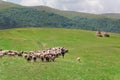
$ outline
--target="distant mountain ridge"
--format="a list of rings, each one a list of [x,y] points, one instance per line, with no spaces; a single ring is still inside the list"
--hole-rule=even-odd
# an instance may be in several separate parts
[[[113,18],[120,19],[120,13],[107,13],[103,14],[100,15],[108,17],[110,18]]]
[[[89,30],[98,30],[105,31],[109,32],[120,33],[120,14],[116,14],[110,13],[112,14],[95,14],[85,13],[70,11],[64,11],[48,7],[44,6],[32,6],[30,7],[22,6],[15,4],[7,2],[1,1],[0,2],[0,29],[16,28],[25,27],[51,27],[68,28],[82,29]]]
[[[23,7],[23,6],[16,4],[8,2],[2,1],[0,0],[0,10],[3,10],[8,9],[14,7]]]

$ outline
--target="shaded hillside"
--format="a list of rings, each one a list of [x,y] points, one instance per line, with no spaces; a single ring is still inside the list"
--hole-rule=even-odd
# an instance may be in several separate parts
[[[120,19],[120,13],[107,13],[105,14],[101,14],[101,15],[111,18],[115,18]]]
[[[72,27],[76,26],[75,20],[74,22],[73,20],[63,17],[65,16],[61,16],[53,13],[49,13],[44,11],[39,11],[35,9],[31,8],[10,8],[12,9],[5,10],[1,12],[0,13],[1,16],[0,19],[1,22],[0,23],[1,29],[7,28],[20,27],[47,27],[45,26],[49,27],[47,26],[52,27]]]
[[[82,17],[78,16],[80,17],[75,17],[74,20],[77,21],[83,25],[84,26],[80,27],[81,29],[94,30],[98,30],[102,31],[113,32],[120,33],[120,19],[104,18],[92,18]]]
[[[43,11],[43,10],[47,12],[51,12],[57,14],[67,17],[71,19],[77,16],[91,18],[113,18],[120,19],[120,13],[109,13],[99,14],[95,14],[82,12],[70,11],[60,10],[52,8],[45,6],[35,6],[30,8],[34,8],[38,10]]]
[[[98,30],[110,32],[120,33],[120,19],[118,18],[113,18],[103,15],[104,16],[100,15],[92,14],[76,12],[72,11],[64,11],[51,8],[43,6],[29,7],[22,6],[6,2],[0,1],[0,29],[14,28],[27,27],[52,27],[69,28],[83,29],[88,30]]]
[[[77,16],[86,17],[92,18],[91,17],[93,18],[94,17],[101,17],[95,14],[85,13],[72,11],[65,11],[52,8],[45,6],[35,6],[30,8],[34,8],[38,10],[43,11],[54,13],[60,15],[67,17],[71,19]]]
[[[77,22],[79,24],[77,24],[78,26],[74,28],[77,28],[91,30],[98,30],[112,32],[120,33],[120,22],[119,24],[120,20],[120,15],[118,14],[112,14],[114,15],[110,14],[94,14],[86,13],[71,11],[64,11],[48,7],[44,6],[35,6],[37,7],[32,7],[30,8],[34,8],[41,11],[51,12],[59,15],[64,16],[73,20]]]

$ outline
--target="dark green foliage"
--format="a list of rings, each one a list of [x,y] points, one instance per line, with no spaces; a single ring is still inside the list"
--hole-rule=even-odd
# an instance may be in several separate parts
[[[53,13],[48,13],[43,11],[39,11],[35,9],[31,8],[10,8],[12,9],[5,10],[1,12],[0,13],[0,27],[1,29],[13,27],[28,27],[26,26],[33,27],[33,26],[36,27],[46,26],[53,27],[68,27],[66,26],[70,27],[69,26],[71,27],[76,26],[76,23],[70,19],[64,17]]]
[[[110,32],[120,33],[120,19],[118,18],[112,18],[105,15],[99,15],[83,13],[68,11],[62,11],[55,9],[54,9],[47,7],[42,6],[32,7],[26,7],[10,3],[5,2],[1,1],[3,2],[0,2],[0,29],[14,28],[29,27],[51,27],[68,28],[84,29],[87,30],[99,30],[103,31]]]
[[[79,21],[77,22],[82,23],[80,24],[84,26],[80,28],[82,29],[95,30],[99,30],[103,31],[112,32],[120,33],[120,19],[116,19],[106,18],[91,18],[79,17],[75,17],[74,20]]]

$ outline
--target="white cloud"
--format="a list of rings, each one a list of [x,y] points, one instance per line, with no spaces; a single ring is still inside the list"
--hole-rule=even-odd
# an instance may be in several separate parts
[[[120,6],[120,0],[102,0],[101,2],[104,7],[104,8],[103,12],[114,13],[120,13],[120,8],[119,10]]]
[[[44,4],[43,0],[21,0],[20,4],[26,6],[33,6],[44,5]]]
[[[47,0],[49,1],[45,0],[44,0],[44,4],[45,6],[49,6],[54,8],[57,7],[58,3],[57,5],[57,0]]]
[[[77,11],[82,12],[97,13],[104,13],[108,12],[110,13],[119,12],[120,14],[120,8],[119,10],[120,4],[120,0],[2,0],[4,1],[8,1],[20,4],[26,6],[38,6],[42,5],[47,6],[58,9],[65,10]]]
[[[4,0],[2,1],[6,1],[8,0]]]
[[[84,6],[81,7],[84,7],[84,11],[92,13],[99,13],[103,11],[104,10],[104,6],[101,4],[100,0],[85,0]]]

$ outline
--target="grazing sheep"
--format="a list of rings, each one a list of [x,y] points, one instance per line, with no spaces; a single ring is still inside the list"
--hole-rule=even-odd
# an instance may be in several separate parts
[[[37,59],[37,58],[34,54],[32,57],[32,58],[35,63]]]
[[[9,52],[9,50],[3,50],[0,52],[4,55],[7,55]]]
[[[47,62],[49,62],[51,58],[51,55],[47,54],[44,56]]]
[[[65,53],[66,53],[69,51],[63,47],[55,47],[53,48],[49,48],[45,50],[38,50],[37,52],[31,51],[27,52],[23,51],[19,52],[14,50],[4,50],[0,49],[0,57],[1,59],[4,55],[13,56],[17,56],[15,55],[19,56],[23,57],[22,56],[28,61],[34,60],[32,61],[36,62],[37,59],[41,59],[42,63],[45,59],[47,62],[53,61],[54,62],[56,58],[59,58],[57,57],[62,56],[64,58]]]
[[[26,59],[27,61],[31,61],[32,60],[32,56],[31,55],[27,55]]]
[[[96,34],[96,36],[101,37],[103,37],[102,34]]]
[[[100,31],[99,30],[96,34],[96,36],[101,37],[103,37]]]
[[[104,34],[104,37],[110,37],[110,36],[106,31]]]
[[[27,54],[25,54],[27,53],[23,54],[23,56],[26,60],[27,57]]]
[[[13,50],[8,50],[10,51],[6,54],[9,56],[15,56],[16,54],[16,52],[15,54]]]
[[[52,55],[54,56],[51,56],[51,60],[54,62],[56,57],[57,56]]]
[[[13,53],[8,53],[9,56],[15,56],[15,54]]]
[[[44,60],[44,55],[42,53],[40,56],[41,61],[43,62]]]
[[[61,53],[64,59],[65,52],[66,53],[69,51],[63,47],[61,50]]]
[[[17,55],[22,57],[24,52],[22,50],[21,52],[17,52]]]
[[[78,56],[77,61],[80,62],[80,57],[79,58]]]

